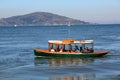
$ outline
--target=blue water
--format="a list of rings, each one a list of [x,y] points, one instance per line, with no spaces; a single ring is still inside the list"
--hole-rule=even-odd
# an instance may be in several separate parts
[[[71,27],[65,26],[56,26],[52,27],[48,26],[40,26],[26,27],[28,26],[22,27],[14,27],[10,26],[6,27],[0,27],[0,80],[51,80],[120,80],[120,29],[120,25],[83,25],[79,26],[69,26]],[[35,58],[34,55],[33,49],[36,48],[48,49],[48,45],[47,41],[50,40],[56,40],[68,38],[73,38],[77,40],[86,39],[93,39],[95,47],[94,45],[95,50],[100,50],[109,49],[110,51],[111,52],[103,57],[97,58],[46,58],[48,57],[40,58]]]

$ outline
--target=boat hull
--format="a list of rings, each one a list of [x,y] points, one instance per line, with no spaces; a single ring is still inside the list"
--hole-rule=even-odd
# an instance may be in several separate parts
[[[64,53],[56,52],[49,52],[46,50],[35,49],[34,52],[35,57],[99,57],[104,55],[108,53],[110,51],[102,51],[91,53],[72,53],[68,52]]]

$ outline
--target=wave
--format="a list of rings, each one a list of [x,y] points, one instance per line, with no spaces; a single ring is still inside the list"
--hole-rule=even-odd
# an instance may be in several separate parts
[[[106,36],[101,36],[101,38],[106,39],[117,41],[120,40],[120,36],[118,35],[110,35]]]

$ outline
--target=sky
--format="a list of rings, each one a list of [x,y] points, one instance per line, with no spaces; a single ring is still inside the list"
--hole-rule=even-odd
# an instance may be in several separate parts
[[[48,12],[60,15],[65,16],[76,19],[93,23],[108,24],[120,24],[120,0],[0,0],[0,18],[5,18],[18,15],[22,15],[31,13],[36,12]]]

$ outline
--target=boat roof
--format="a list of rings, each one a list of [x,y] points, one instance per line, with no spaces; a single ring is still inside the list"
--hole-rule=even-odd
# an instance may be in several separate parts
[[[51,40],[47,41],[50,43],[57,44],[92,44],[93,42],[93,40],[78,40],[70,39],[67,39],[63,40]]]

